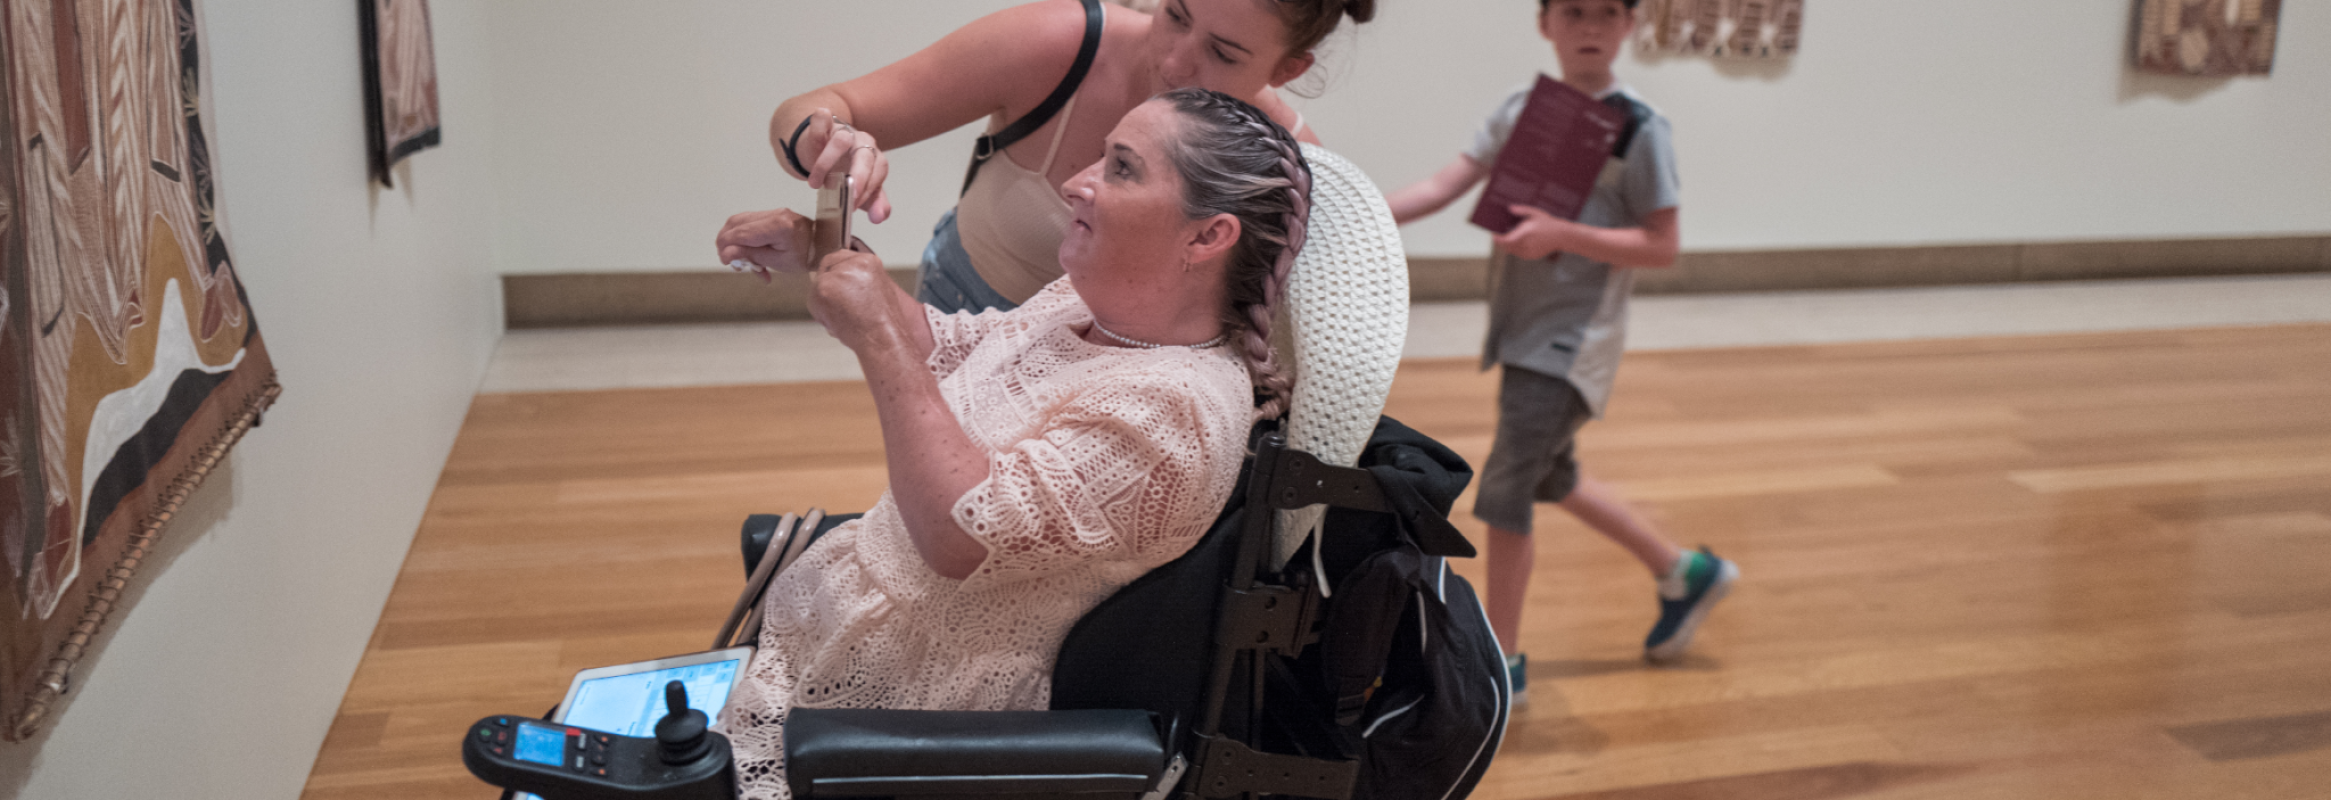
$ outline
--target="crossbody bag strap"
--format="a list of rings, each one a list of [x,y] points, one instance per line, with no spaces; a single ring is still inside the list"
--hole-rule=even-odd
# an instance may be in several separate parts
[[[1645,104],[1628,97],[1621,91],[1608,96],[1602,101],[1605,105],[1621,111],[1627,116],[1620,135],[1615,141],[1611,153],[1612,158],[1624,159],[1631,145],[1632,141],[1643,125],[1649,121],[1652,115],[1651,109]]]
[[[1086,23],[1082,43],[1070,71],[1052,93],[1026,115],[996,133],[982,136],[977,140],[961,193],[966,193],[984,162],[1029,135],[1048,122],[1069,102],[1088,73],[1099,49],[1103,28],[1103,11],[1099,0],[1081,0],[1086,12]]]

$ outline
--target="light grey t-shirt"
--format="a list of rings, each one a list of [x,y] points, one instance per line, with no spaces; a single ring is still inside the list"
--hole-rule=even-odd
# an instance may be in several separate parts
[[[1490,324],[1482,359],[1483,370],[1500,363],[1563,378],[1576,387],[1596,415],[1602,415],[1624,347],[1627,303],[1634,281],[1634,271],[1563,252],[1548,259],[1523,259],[1500,253],[1490,269]],[[1607,228],[1637,228],[1648,213],[1680,205],[1679,185],[1668,120],[1627,88],[1615,87],[1597,99],[1620,93],[1647,113],[1620,159],[1613,159],[1590,194],[1577,222]],[[1482,165],[1493,166],[1512,131],[1534,83],[1519,87],[1489,115],[1465,154]]]

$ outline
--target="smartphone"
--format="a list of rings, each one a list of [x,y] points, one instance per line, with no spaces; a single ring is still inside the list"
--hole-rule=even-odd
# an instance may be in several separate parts
[[[850,221],[852,214],[852,192],[854,181],[847,173],[840,173],[829,180],[827,185],[819,190],[813,232],[813,250],[809,265],[812,270],[816,269],[828,254],[848,248],[851,242]]]

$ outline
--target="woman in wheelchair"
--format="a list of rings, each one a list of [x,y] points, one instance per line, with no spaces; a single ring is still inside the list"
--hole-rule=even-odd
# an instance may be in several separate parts
[[[1060,187],[1074,214],[1059,256],[1067,275],[1012,312],[939,314],[896,287],[874,255],[857,248],[805,265],[807,221],[787,210],[737,215],[719,234],[722,261],[747,258],[772,269],[810,272],[812,314],[857,356],[874,397],[891,486],[866,515],[821,538],[769,586],[759,649],[722,722],[736,747],[739,795],[755,798],[785,797],[783,721],[793,707],[1001,710],[1046,708],[1053,659],[1072,624],[1117,589],[1185,552],[1204,534],[1232,493],[1253,421],[1278,414],[1292,380],[1269,346],[1272,319],[1305,232],[1311,178],[1294,139],[1260,111],[1227,95],[1187,88],[1161,95],[1129,112],[1106,140],[1107,156]]]

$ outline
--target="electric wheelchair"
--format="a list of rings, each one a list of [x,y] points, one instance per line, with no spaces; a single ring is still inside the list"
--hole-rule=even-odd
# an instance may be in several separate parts
[[[1277,796],[1343,800],[1463,797],[1478,781],[1502,739],[1511,698],[1502,656],[1471,589],[1444,561],[1474,552],[1445,517],[1472,473],[1454,452],[1380,414],[1406,329],[1406,262],[1381,195],[1357,168],[1322,148],[1303,146],[1314,173],[1312,232],[1288,286],[1297,390],[1287,419],[1257,424],[1234,496],[1212,528],[1188,553],[1125,586],[1081,619],[1064,640],[1052,673],[1051,710],[991,712],[794,708],[786,720],[786,777],[799,798],[1217,798]],[[658,734],[658,762],[636,745],[646,776],[632,786],[507,782],[464,751],[473,771],[492,782],[567,797],[709,798],[734,796],[704,770],[726,770],[726,743],[676,696]],[[747,586],[713,646],[756,640],[762,591],[812,541],[846,518],[755,515],[745,522],[743,546]]]

